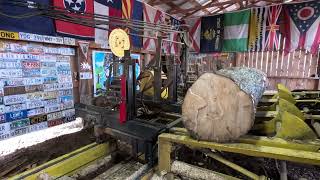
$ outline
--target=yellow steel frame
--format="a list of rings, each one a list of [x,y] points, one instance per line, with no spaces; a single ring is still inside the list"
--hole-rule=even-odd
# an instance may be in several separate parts
[[[35,168],[13,177],[8,179],[17,180],[15,179],[35,180],[41,173],[45,173],[54,178],[58,178],[65,175],[69,175],[76,170],[81,168],[100,158],[105,156],[115,150],[115,146],[110,143],[99,144],[93,143],[92,144],[85,146],[70,153],[59,157],[46,163]]]
[[[218,143],[203,141],[198,141],[193,139],[187,135],[182,133],[178,134],[164,133],[158,137],[159,149],[159,171],[163,171],[170,172],[171,164],[171,156],[172,146],[175,144],[181,144],[186,145],[190,147],[197,148],[202,148],[228,152],[237,153],[250,156],[259,157],[263,157],[289,161],[308,164],[320,165],[320,154],[318,150],[314,147],[313,152],[312,149],[303,150],[299,149],[292,149],[292,145],[294,147],[295,142],[291,143],[288,142],[290,148],[286,148],[283,142],[279,142],[284,147],[279,147],[269,146],[271,142],[264,143],[257,140],[253,140],[249,141],[247,136],[247,140],[246,144],[244,139],[242,143]],[[296,147],[301,148],[301,144]],[[310,143],[309,147],[313,145]],[[313,146],[318,146],[317,144]]]

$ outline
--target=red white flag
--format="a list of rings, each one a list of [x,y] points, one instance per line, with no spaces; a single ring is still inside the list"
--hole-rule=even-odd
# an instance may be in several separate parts
[[[190,19],[186,19],[184,23],[189,26],[189,27],[186,40],[185,40],[189,46],[190,50],[197,52],[200,52],[200,45],[201,27],[201,18],[194,18]]]
[[[284,9],[285,21],[285,34],[286,40],[285,49],[287,52],[291,52],[298,48],[305,49],[311,53],[316,54],[318,50],[320,41],[320,1],[313,1],[309,2],[286,5]]]
[[[144,3],[143,10],[143,17],[144,21],[148,23],[159,24],[163,24],[165,21],[165,13],[158,10],[154,8],[149,5]],[[143,39],[143,49],[149,51],[155,51],[156,49],[157,44],[157,40],[149,37],[155,37],[156,34],[151,30],[149,29],[145,29],[144,34],[145,37]]]
[[[55,20],[56,28],[57,32],[61,34],[76,37],[80,39],[86,39],[90,40],[94,38],[94,29],[91,27],[84,26],[77,24],[67,22],[59,20]],[[62,8],[67,9],[70,14],[68,15],[71,15],[75,17],[77,17],[77,13],[78,14],[82,12],[89,13],[93,13],[93,0],[53,0],[54,6]]]

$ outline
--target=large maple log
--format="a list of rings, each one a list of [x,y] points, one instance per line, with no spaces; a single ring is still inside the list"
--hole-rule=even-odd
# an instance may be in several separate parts
[[[220,142],[225,142],[234,140],[248,132],[252,126],[254,121],[254,116],[256,104],[261,97],[265,89],[266,77],[263,73],[257,70],[248,68],[231,68],[221,70],[216,73],[205,73],[190,87],[185,97],[182,107],[183,122],[192,137],[201,140]]]

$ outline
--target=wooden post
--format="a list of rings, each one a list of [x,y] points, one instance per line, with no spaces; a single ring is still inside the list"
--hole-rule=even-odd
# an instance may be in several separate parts
[[[162,140],[160,136],[159,139],[159,151],[158,155],[159,159],[159,170],[160,172],[164,171],[166,172],[170,172],[171,168],[171,157],[172,143],[163,139]]]
[[[159,102],[161,99],[161,90],[162,86],[161,73],[162,70],[161,65],[161,47],[162,37],[158,37],[158,41],[157,44],[155,60],[154,75],[154,101]]]

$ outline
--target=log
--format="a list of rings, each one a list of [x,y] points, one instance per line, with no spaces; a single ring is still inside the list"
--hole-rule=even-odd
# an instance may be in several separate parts
[[[226,142],[235,140],[249,131],[253,125],[254,119],[255,108],[258,101],[261,97],[266,87],[266,78],[265,74],[255,69],[241,67],[237,67],[218,71],[216,74],[212,73],[206,73],[199,77],[197,81],[190,87],[184,99],[184,102],[182,106],[182,112],[183,122],[190,135],[195,139],[218,142]]]

